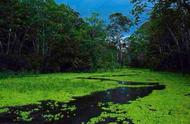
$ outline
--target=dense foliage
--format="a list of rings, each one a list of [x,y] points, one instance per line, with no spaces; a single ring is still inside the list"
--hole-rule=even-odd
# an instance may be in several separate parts
[[[5,70],[24,71],[28,70],[31,71],[52,72],[65,71],[82,70],[86,70],[102,68],[112,68],[117,66],[116,53],[116,48],[111,46],[105,42],[106,32],[104,27],[104,23],[100,20],[97,14],[93,14],[92,17],[86,19],[82,19],[78,13],[69,7],[62,4],[58,5],[54,0],[44,0],[46,1],[38,0],[1,0],[0,3],[0,66],[1,70]]]
[[[97,13],[93,13],[91,17],[84,19],[80,17],[80,14],[64,4],[58,4],[53,0],[0,0],[0,69],[3,70],[24,71],[47,72],[74,71],[85,71],[90,70],[114,68],[120,65],[126,65],[142,67],[149,67],[155,69],[174,71],[189,72],[190,70],[190,2],[183,0],[162,1],[158,0],[146,0],[146,2],[142,2],[141,0],[131,0],[134,5],[132,12],[135,18],[134,23],[127,17],[120,13],[113,13],[110,17],[110,24],[105,25]],[[128,52],[125,51],[126,41],[122,35],[129,31],[132,24],[138,24],[141,14],[150,6],[152,7],[150,17],[150,19],[145,23],[132,35],[127,40]]]
[[[156,69],[164,70],[177,71],[186,72],[190,72],[190,2],[183,0],[164,1],[151,0],[154,6],[151,15],[150,19],[137,30],[129,39],[129,50],[131,61],[130,63],[132,66],[149,67]],[[142,3],[138,0],[134,0],[135,5],[133,11],[136,18],[137,23],[139,19],[139,15],[146,9],[146,3]]]

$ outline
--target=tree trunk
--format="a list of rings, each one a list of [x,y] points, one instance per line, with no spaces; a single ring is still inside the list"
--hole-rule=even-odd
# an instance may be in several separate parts
[[[11,48],[14,53],[17,53],[17,51],[18,47],[17,49],[18,45],[16,44],[19,44],[17,37],[16,31],[15,30],[13,43],[12,46],[12,48]]]
[[[168,24],[167,23],[167,28],[175,42],[177,47],[178,53],[177,52],[179,60],[181,68],[181,72],[184,72],[183,65],[183,60],[181,54],[182,56],[181,52],[182,54],[181,49],[179,43],[179,42],[171,28],[170,28]]]
[[[29,31],[29,29],[28,27],[25,31],[22,39],[20,37],[20,42],[18,52],[20,56],[22,52],[22,49],[24,45],[28,31]]]
[[[36,42],[36,38],[33,40],[32,41],[33,45],[34,53],[37,53],[37,47]]]
[[[188,3],[187,5],[187,0],[177,0],[177,4],[178,10],[179,10],[181,14],[181,18],[180,23],[181,21],[180,28],[181,35],[182,45],[184,50],[183,50],[185,54],[185,58],[188,58],[186,59],[187,63],[186,61],[187,65],[187,69],[186,69],[187,71],[190,70],[190,48],[188,47],[190,47],[189,43],[190,45],[189,41],[190,43],[190,38],[188,26],[186,25],[188,21],[188,19],[189,11],[187,7]]]
[[[4,54],[4,50],[3,45],[1,40],[0,43],[1,54]]]
[[[6,53],[8,56],[10,48],[11,36],[11,29],[9,29],[8,37],[7,48]]]

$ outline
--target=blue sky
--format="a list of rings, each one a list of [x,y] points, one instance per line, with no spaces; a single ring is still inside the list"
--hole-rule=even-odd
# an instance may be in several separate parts
[[[72,8],[79,12],[80,12],[81,16],[84,17],[90,16],[92,12],[97,12],[101,15],[104,20],[107,20],[110,14],[114,13],[115,12],[121,12],[126,15],[130,15],[130,13],[129,13],[132,8],[132,4],[130,4],[129,0],[55,0],[59,3],[63,3],[68,5]]]
[[[72,8],[80,13],[81,17],[88,17],[90,16],[92,12],[97,12],[99,13],[103,20],[107,22],[108,20],[109,15],[115,12],[120,12],[127,16],[131,17],[130,10],[131,10],[133,6],[129,1],[130,0],[55,0],[59,3],[63,3],[70,6]],[[134,33],[135,28],[132,28],[130,32],[128,34],[130,35],[133,31]]]

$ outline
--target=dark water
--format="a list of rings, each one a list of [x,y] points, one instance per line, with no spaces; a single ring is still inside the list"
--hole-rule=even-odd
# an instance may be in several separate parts
[[[190,93],[186,93],[188,94],[185,94],[185,96],[190,96]]]
[[[130,74],[123,74],[117,75],[119,74],[107,75],[94,75],[90,77],[121,77],[125,76],[123,77],[130,76],[138,76],[140,74],[138,73],[132,73]]]
[[[53,123],[53,122],[57,124],[81,124],[82,122],[86,122],[91,118],[99,115],[102,111],[100,105],[99,107],[99,103],[104,103],[111,102],[116,103],[125,104],[132,100],[149,95],[153,90],[161,90],[165,88],[165,86],[157,84],[155,84],[155,85],[143,87],[133,88],[121,87],[100,92],[97,92],[90,95],[81,97],[77,97],[72,101],[68,103],[65,103],[53,101],[43,101],[38,105],[29,105],[13,107],[8,107],[9,111],[5,113],[0,114],[0,123],[13,123],[11,122],[25,123],[22,119],[18,119],[20,110],[21,111],[30,111],[30,115],[32,118],[31,123]],[[57,122],[56,119],[51,119],[53,120],[49,121],[42,115],[63,115],[63,117],[58,117]],[[66,104],[68,105],[66,106],[74,106],[77,108],[73,111],[63,109]],[[106,123],[114,121],[114,119],[112,118],[108,118],[102,123],[106,124]],[[132,121],[128,120],[127,121],[132,124]]]
[[[95,77],[86,77],[88,78],[84,77],[77,77],[80,79],[85,79],[94,80],[107,81],[115,81],[119,83],[119,84],[130,85],[149,85],[147,86],[152,85],[159,85],[159,83],[149,83],[145,82],[147,83],[141,82],[133,82],[127,81],[129,82],[123,81],[112,79],[107,78]]]

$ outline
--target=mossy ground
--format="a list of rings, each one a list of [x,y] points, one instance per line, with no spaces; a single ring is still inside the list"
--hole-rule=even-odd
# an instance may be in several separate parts
[[[73,99],[72,98],[72,97],[77,96],[82,96],[87,95],[93,92],[100,91],[112,88],[119,86],[116,82],[103,83],[100,81],[93,81],[81,79],[77,79],[77,77],[85,74],[73,74],[69,73],[71,74],[47,74],[35,75],[31,75],[20,77],[13,77],[0,79],[0,107],[7,106],[23,105],[30,104],[38,103],[38,101],[47,100],[53,100],[67,102]]]
[[[91,76],[96,77],[101,77],[126,81],[149,82],[159,82],[162,84],[166,85],[166,89],[161,91],[155,91],[148,96],[139,99],[135,101],[131,101],[131,104],[114,104],[110,103],[107,107],[102,107],[104,111],[102,113],[99,117],[95,117],[90,120],[89,123],[95,123],[110,117],[115,118],[119,121],[125,120],[127,118],[132,120],[136,124],[190,124],[190,94],[190,75],[185,75],[172,73],[162,72],[155,72],[145,69],[122,69],[113,71],[92,73],[79,73],[47,74],[16,76],[3,78],[2,75],[0,81],[0,106],[10,106],[30,104],[37,103],[41,100],[53,100],[66,102],[72,100],[72,96],[81,96],[89,94],[96,91],[100,91],[120,86],[116,82],[108,81],[103,82],[96,80],[91,80],[79,79],[76,77],[87,77]]]
[[[121,76],[115,77],[107,75],[107,77],[116,79],[121,80],[129,81],[146,82],[159,82],[162,84],[166,85],[166,89],[161,91],[155,91],[150,95],[146,97],[131,102],[131,104],[126,104],[122,105],[118,104],[111,104],[110,103],[108,107],[103,107],[104,110],[100,116],[95,118],[91,119],[90,123],[98,122],[99,120],[103,120],[110,117],[115,118],[119,121],[121,119],[125,120],[126,117],[130,119],[136,124],[189,124],[190,122],[190,96],[188,95],[190,92],[190,76],[188,75],[177,74],[164,72],[154,72],[149,70],[141,69],[142,70],[136,69],[125,69],[127,70],[122,70],[117,73],[120,74],[130,74],[134,73],[134,75],[132,76]]]

